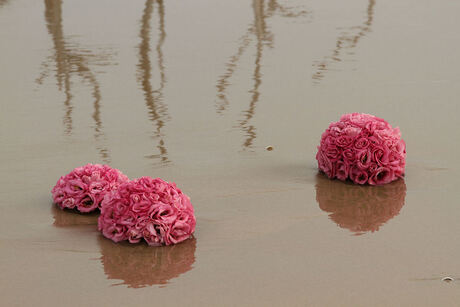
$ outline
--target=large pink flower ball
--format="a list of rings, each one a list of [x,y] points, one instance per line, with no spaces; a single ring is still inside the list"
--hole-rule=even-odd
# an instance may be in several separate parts
[[[104,236],[116,242],[127,240],[132,243],[139,243],[143,238],[150,246],[169,245],[178,243],[190,238],[195,229],[196,221],[193,207],[188,196],[182,193],[180,189],[173,183],[169,183],[159,178],[142,177],[123,184],[117,189],[106,195],[102,204],[101,214],[98,220],[98,228]]]
[[[394,128],[385,120],[369,114],[353,113],[343,115],[338,122],[331,123],[328,129],[322,134],[321,141],[316,157],[320,171],[324,172],[330,179],[336,178],[343,181],[348,179],[357,184],[383,185],[404,176],[405,170],[406,147],[401,135],[399,128]]]
[[[116,169],[114,169],[107,165],[93,164],[88,164],[84,166],[76,168],[66,175],[61,177],[51,191],[53,197],[53,201],[62,209],[66,208],[71,209],[75,209],[84,213],[90,212],[99,209],[106,193],[118,188],[121,183],[129,181],[128,177]]]

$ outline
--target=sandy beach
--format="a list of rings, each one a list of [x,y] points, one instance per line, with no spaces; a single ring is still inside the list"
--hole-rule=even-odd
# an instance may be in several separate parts
[[[375,0],[331,1],[310,0],[140,1],[0,0],[0,306],[460,306],[460,244],[459,177],[460,135],[458,131],[460,67],[460,1]],[[175,246],[161,247],[112,243],[97,231],[97,215],[63,211],[53,205],[50,191],[60,176],[85,163],[103,163],[122,170],[128,177],[152,176],[175,182],[191,199],[197,219],[195,237]],[[407,145],[406,178],[381,187],[359,186],[328,179],[317,170],[315,156],[322,132],[345,112],[371,113],[400,128]],[[441,281],[449,275],[453,282]]]

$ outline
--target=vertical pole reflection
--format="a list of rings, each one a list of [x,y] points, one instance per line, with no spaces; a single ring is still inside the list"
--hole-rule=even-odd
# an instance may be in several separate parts
[[[139,62],[137,66],[139,74],[138,80],[144,93],[145,103],[148,109],[149,117],[154,126],[153,138],[157,140],[157,147],[160,154],[153,154],[145,157],[152,159],[159,159],[160,164],[166,164],[170,162],[162,131],[161,131],[169,117],[166,105],[163,104],[163,91],[166,81],[164,61],[162,47],[166,37],[165,24],[165,12],[163,0],[146,0],[145,6],[141,22],[141,28],[139,36],[141,40],[139,47]],[[151,82],[152,76],[152,63],[150,59],[150,36],[151,28],[150,23],[155,3],[157,3],[158,9],[158,17],[159,23],[158,27],[159,37],[156,44],[157,62],[160,80],[158,88],[154,90]]]
[[[268,36],[265,19],[264,4],[264,0],[253,0],[254,22],[254,32],[256,39],[256,56],[254,64],[254,70],[253,74],[254,86],[249,92],[252,94],[250,102],[247,110],[243,111],[244,118],[239,123],[239,125],[246,135],[246,138],[243,144],[243,148],[252,148],[254,139],[256,138],[256,129],[254,125],[249,122],[253,118],[255,111],[257,102],[259,101],[260,95],[260,91],[259,89],[262,82],[261,69],[261,63],[263,52],[264,40],[268,37],[270,37],[269,41],[272,42],[272,36]]]
[[[103,162],[110,163],[110,154],[108,149],[102,145],[105,138],[101,116],[101,96],[100,85],[96,76],[89,67],[89,62],[95,59],[101,59],[106,60],[106,55],[96,56],[91,51],[78,48],[75,44],[71,44],[67,43],[63,32],[62,9],[62,0],[45,0],[45,17],[47,28],[53,42],[54,55],[50,58],[55,64],[55,74],[58,90],[64,92],[65,96],[64,104],[65,112],[63,116],[64,132],[67,135],[71,135],[73,131],[73,123],[72,114],[73,110],[72,97],[72,84],[71,80],[72,76],[77,75],[84,81],[88,83],[91,89],[91,94],[94,100],[92,118],[94,122],[93,133],[96,142],[96,146]],[[45,62],[42,66],[45,70],[36,81],[38,84],[42,84],[43,80],[48,74],[49,64]],[[98,64],[102,66],[107,64]]]
[[[329,66],[334,62],[338,62],[342,61],[342,53],[344,49],[353,50],[357,45],[361,38],[370,32],[373,20],[375,0],[369,0],[366,12],[367,16],[365,21],[360,25],[350,28],[351,33],[345,32],[343,33],[337,38],[336,45],[331,55],[323,57],[323,60],[315,64],[316,70],[312,77],[315,82],[320,82],[324,77],[325,73],[329,70]]]
[[[253,40],[255,40],[255,48],[256,50],[252,78],[254,82],[253,87],[248,91],[251,95],[248,108],[243,111],[243,118],[238,121],[238,126],[243,132],[246,137],[242,145],[244,150],[253,148],[253,143],[257,135],[255,126],[250,123],[255,114],[256,107],[261,95],[260,90],[262,83],[262,74],[261,70],[262,66],[263,51],[265,46],[274,47],[274,35],[268,29],[267,20],[276,13],[283,17],[297,17],[306,15],[308,12],[303,10],[296,12],[279,4],[276,0],[270,0],[266,5],[264,0],[253,0],[252,5],[254,16],[254,21],[247,29],[246,33],[238,40],[240,44],[235,54],[229,58],[229,61],[225,64],[226,70],[219,78],[216,85],[217,93],[216,112],[221,114],[226,110],[230,103],[226,93],[230,84],[230,80],[237,68],[239,61]]]
[[[72,97],[71,90],[70,75],[71,71],[69,58],[66,53],[65,41],[64,41],[62,21],[62,0],[45,0],[45,16],[48,32],[51,36],[53,42],[54,52],[54,59],[56,66],[55,71],[55,75],[57,82],[57,86],[60,91],[64,90],[66,99],[64,100],[65,112],[63,122],[65,126],[65,134],[71,134],[73,129],[72,120],[72,115],[73,107],[71,103]]]
[[[226,110],[226,109],[229,104],[226,91],[228,86],[230,85],[229,80],[233,75],[236,69],[241,57],[244,53],[252,40],[251,35],[255,29],[253,25],[248,28],[246,33],[237,41],[242,42],[235,55],[231,56],[229,60],[226,64],[226,70],[224,74],[220,78],[217,82],[216,89],[217,87],[217,104],[216,102],[217,113],[221,113]]]

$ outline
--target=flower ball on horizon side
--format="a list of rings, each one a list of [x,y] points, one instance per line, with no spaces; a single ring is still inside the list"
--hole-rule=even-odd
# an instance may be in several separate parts
[[[106,195],[102,203],[101,214],[98,219],[98,228],[106,238],[118,242],[127,240],[131,243],[137,243],[143,240],[150,246],[170,245],[175,244],[190,238],[195,230],[196,220],[193,207],[188,196],[183,193],[174,183],[167,182],[159,178],[142,177],[119,185],[118,189],[112,191]]]
[[[100,209],[102,200],[107,193],[117,188],[122,183],[129,181],[129,178],[120,171],[107,165],[95,164],[88,164],[74,169],[71,172],[59,178],[56,184],[51,191],[54,203],[62,209],[75,209],[82,213],[88,213]]]
[[[322,135],[320,145],[316,157],[319,169],[330,179],[349,180],[357,184],[383,185],[403,177],[405,172],[406,146],[399,129],[393,127],[383,119],[372,115],[359,113],[344,114],[338,122],[331,123],[328,128]]]

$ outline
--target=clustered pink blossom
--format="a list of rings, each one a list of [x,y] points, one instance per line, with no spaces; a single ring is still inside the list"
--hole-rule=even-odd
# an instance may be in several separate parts
[[[66,208],[71,209],[75,208],[79,211],[85,213],[97,210],[101,205],[103,199],[107,192],[117,189],[120,184],[130,179],[118,170],[112,168],[107,165],[93,164],[88,164],[81,167],[77,167],[68,174],[60,178],[52,190],[53,201],[62,209]]]
[[[328,129],[322,134],[321,141],[316,157],[319,169],[331,179],[336,178],[343,181],[348,179],[357,184],[383,185],[404,176],[405,169],[406,147],[401,135],[399,128],[394,128],[383,119],[367,114],[354,113],[343,115],[338,122],[331,123]]]
[[[182,193],[180,189],[173,183],[169,183],[159,178],[142,177],[120,185],[117,190],[115,190],[107,194],[103,201],[101,212],[98,221],[98,228],[104,236],[116,242],[127,240],[132,243],[136,243],[144,239],[150,246],[169,245],[179,243],[189,238],[195,230],[196,221],[193,207],[188,196]]]

